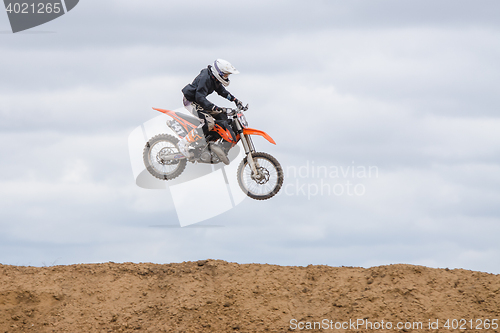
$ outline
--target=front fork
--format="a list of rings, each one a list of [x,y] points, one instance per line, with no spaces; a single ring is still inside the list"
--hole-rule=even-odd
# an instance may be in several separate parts
[[[259,172],[258,174],[257,168],[259,167],[258,163],[254,161],[252,154],[252,153],[256,152],[251,138],[250,135],[243,134],[243,131],[241,126],[237,120],[236,122],[236,126],[242,141],[245,152],[247,156],[247,160],[252,170],[253,175],[258,178]]]
[[[259,167],[258,163],[254,161],[252,154],[253,153],[255,152],[255,147],[254,149],[253,143],[250,136],[245,134],[242,134],[242,140],[244,148],[245,148],[245,152],[247,156],[248,163],[249,163],[252,170],[252,172],[254,176],[258,176],[259,172],[258,174],[257,168]]]

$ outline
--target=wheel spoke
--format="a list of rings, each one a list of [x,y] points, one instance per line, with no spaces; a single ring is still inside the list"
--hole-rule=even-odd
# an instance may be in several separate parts
[[[148,171],[155,177],[164,180],[172,179],[180,175],[186,166],[186,159],[171,159],[173,155],[179,154],[179,151],[176,145],[177,138],[166,134],[160,134],[150,139],[144,150],[143,156],[145,165]]]
[[[165,175],[168,175],[172,173],[177,169],[178,165],[178,160],[177,163],[167,162],[162,160],[162,156],[172,154],[178,153],[177,147],[173,143],[165,141],[161,141],[151,146],[150,154],[150,158],[151,166],[159,172]]]
[[[256,177],[252,177],[252,170],[249,164],[247,163],[242,171],[242,179],[245,186],[250,193],[257,196],[263,196],[267,195],[272,192],[278,183],[278,171],[276,167],[272,162],[265,158],[259,157],[254,159],[256,164],[258,165],[258,170],[263,174],[264,178],[262,179],[257,179]]]

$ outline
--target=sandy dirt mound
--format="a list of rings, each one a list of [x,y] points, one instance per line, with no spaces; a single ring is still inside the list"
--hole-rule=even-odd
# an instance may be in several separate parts
[[[0,265],[0,332],[259,332],[374,332],[378,331],[405,332],[498,332],[500,313],[500,276],[464,270],[433,269],[419,266],[403,265],[384,266],[367,269],[359,268],[318,266],[294,267],[254,264],[241,265],[217,260],[162,265],[123,263],[87,264],[38,268]]]

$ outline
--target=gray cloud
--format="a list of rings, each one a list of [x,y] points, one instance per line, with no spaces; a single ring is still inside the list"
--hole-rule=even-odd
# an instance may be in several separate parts
[[[247,3],[186,1],[173,3],[161,1],[131,1],[83,2],[69,14],[38,29],[55,33],[0,34],[2,58],[0,65],[0,226],[0,262],[16,264],[66,264],[78,262],[127,261],[172,262],[210,258],[241,262],[262,262],[293,265],[318,264],[368,266],[400,262],[500,272],[498,264],[499,174],[500,123],[498,119],[499,33],[496,1],[483,2],[481,6],[464,1],[420,2],[381,1],[373,2],[318,1],[314,3],[284,1]],[[136,188],[128,158],[127,133],[158,114],[150,107],[179,108],[182,96],[179,90],[215,57],[228,58],[242,73],[232,79],[231,92],[252,106],[247,115],[252,127],[265,130],[279,143],[275,147],[256,137],[257,149],[276,155],[287,171],[285,187],[278,197],[264,203],[248,199],[232,211],[204,222],[197,228],[175,228],[177,218],[169,192]],[[330,168],[377,167],[377,176],[302,177],[291,171],[312,166]],[[362,184],[364,195],[302,193],[326,183],[331,187]],[[214,95],[213,102],[229,105]],[[229,13],[221,15],[220,8],[229,8]]]

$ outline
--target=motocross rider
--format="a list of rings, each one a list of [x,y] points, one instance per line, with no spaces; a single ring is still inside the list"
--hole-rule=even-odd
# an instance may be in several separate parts
[[[216,120],[218,124],[223,124],[227,119],[227,115],[224,108],[219,107],[210,102],[206,97],[215,91],[221,96],[233,102],[239,107],[243,107],[243,103],[236,98],[224,88],[230,85],[229,74],[239,74],[239,71],[227,61],[222,59],[216,59],[214,63],[206,68],[201,70],[200,74],[194,79],[192,83],[185,86],[182,90],[184,96],[183,101],[185,108],[201,120],[201,124],[190,132],[178,142],[179,151],[185,156],[189,158],[194,154],[188,150],[194,143],[203,140],[208,133],[213,130]]]

